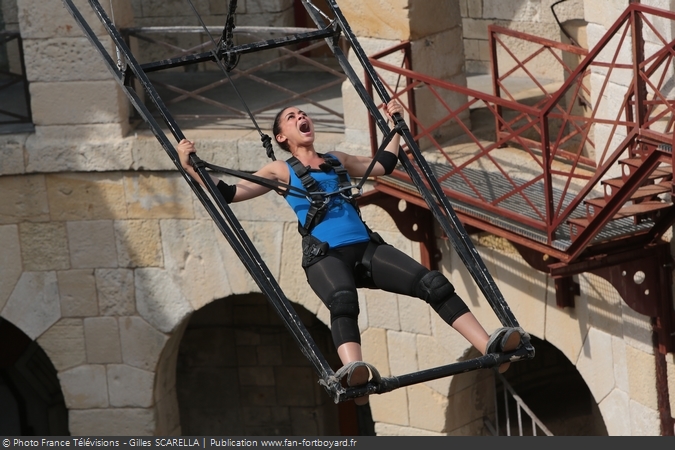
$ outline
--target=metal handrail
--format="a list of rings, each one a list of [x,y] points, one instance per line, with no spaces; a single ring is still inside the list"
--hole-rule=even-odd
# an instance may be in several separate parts
[[[660,34],[654,23],[655,19],[675,21],[675,13],[632,3],[593,49],[587,50],[495,26],[490,27],[489,35],[493,64],[493,93],[482,92],[415,72],[409,65],[401,67],[380,60],[390,50],[374,56],[370,59],[390,94],[407,105],[406,111],[417,142],[426,142],[425,156],[432,162],[445,192],[468,223],[567,262],[575,260],[594,240],[610,234],[614,236],[644,233],[649,224],[622,223],[613,228],[609,221],[595,220],[581,235],[571,228],[570,219],[587,216],[585,199],[604,196],[603,181],[615,175],[619,159],[644,157],[664,143],[672,144],[675,121],[675,104],[668,74],[674,60],[671,42]],[[537,76],[533,66],[544,55],[567,77],[554,88]],[[407,200],[415,202],[415,192],[407,190],[408,180],[403,171],[395,171],[391,176],[379,178],[378,182],[400,190]],[[479,113],[494,124],[489,133],[483,128],[473,130],[469,117]],[[521,99],[508,84],[523,80],[531,86],[529,98]],[[640,26],[662,45],[640,46]],[[564,52],[582,59],[575,68],[563,57]],[[410,60],[410,45],[400,45],[395,47]],[[405,79],[403,86],[393,85],[392,79]],[[499,61],[501,57],[511,58],[509,67]],[[424,110],[418,109],[422,93],[425,99]],[[436,111],[436,116],[426,120],[427,111]],[[607,145],[598,147],[600,137]]]
[[[532,436],[537,436],[537,429],[541,430],[546,436],[553,436],[553,434],[546,426],[526,404],[513,388],[501,374],[496,373],[494,378],[495,398],[495,421],[494,425],[487,417],[483,419],[486,427],[493,435],[498,436],[501,428],[500,423],[499,404],[497,396],[497,381],[501,382],[503,389],[503,405],[504,427],[507,436],[511,436],[512,420],[509,405],[510,400],[515,401],[517,427],[519,436],[524,436],[523,413],[530,419],[530,424],[532,432]]]

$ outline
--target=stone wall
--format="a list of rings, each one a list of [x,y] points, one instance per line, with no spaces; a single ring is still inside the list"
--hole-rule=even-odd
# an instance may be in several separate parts
[[[566,41],[554,17],[551,7],[557,0],[518,0],[506,2],[498,0],[460,0],[464,49],[466,57],[466,72],[470,74],[491,74],[491,60],[488,39],[488,26],[493,24],[555,41]],[[555,12],[560,22],[567,28],[574,31],[573,21],[585,18],[583,0],[569,0],[555,6]],[[561,80],[563,75],[555,61],[542,57],[533,70],[537,75],[553,80]],[[500,64],[507,64],[500,69],[509,70],[511,58],[502,52],[499,56]],[[524,42],[519,42],[515,49],[516,53],[527,54],[529,48]]]
[[[175,365],[185,329],[192,314],[217,299],[260,291],[150,132],[128,133],[128,104],[64,9],[33,0],[18,0],[18,15],[24,39],[36,128],[36,133],[0,136],[0,248],[0,315],[39,343],[56,367],[68,409],[72,435],[162,435],[181,434]],[[610,286],[593,276],[580,276],[581,292],[574,308],[557,308],[551,278],[530,268],[508,244],[488,236],[476,240],[477,247],[516,317],[529,333],[558,347],[579,370],[598,404],[610,435],[657,435],[659,431],[656,384],[649,320],[627,308]],[[475,356],[475,351],[420,300],[362,289],[360,322],[366,358],[386,376],[412,372]],[[372,414],[379,435],[439,435],[482,434],[482,416],[493,414],[489,372],[476,372],[419,384],[371,397]],[[299,240],[295,218],[278,196],[270,195],[232,207],[287,296],[327,325],[328,311],[308,288],[300,267]],[[266,162],[256,132],[187,130],[203,160],[251,172]],[[439,238],[443,256],[442,269],[489,332],[500,325],[447,241]],[[444,33],[460,35],[459,20],[443,16],[442,26],[419,35],[405,27],[379,40],[362,30],[353,14],[355,29],[369,49],[380,48],[402,38],[415,38],[420,49]],[[388,214],[373,205],[363,210],[365,220],[391,244],[419,259],[419,246],[403,238]],[[349,133],[319,136],[319,152],[345,147]],[[136,5],[117,0],[116,21],[133,24]],[[445,77],[461,76],[461,50],[453,50]],[[416,11],[404,2],[391,5],[392,18],[408,12],[413,24]],[[675,392],[675,362],[671,353],[667,358],[670,392]],[[347,128],[362,138],[362,128],[347,118]],[[368,10],[384,6],[374,0],[358,3]],[[356,103],[345,91],[345,111]],[[342,2],[345,11],[358,11],[357,5]]]

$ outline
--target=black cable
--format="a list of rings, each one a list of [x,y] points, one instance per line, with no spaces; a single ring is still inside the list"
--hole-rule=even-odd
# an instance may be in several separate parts
[[[244,99],[234,83],[219,57],[217,51],[218,45],[209,31],[201,16],[191,0],[187,0],[204,30],[215,47],[211,52],[213,56],[213,59],[220,68],[227,78],[229,82],[242,104],[252,122],[255,126],[260,135],[268,156],[271,160],[276,160],[273,150],[270,137],[264,133],[262,131]]]

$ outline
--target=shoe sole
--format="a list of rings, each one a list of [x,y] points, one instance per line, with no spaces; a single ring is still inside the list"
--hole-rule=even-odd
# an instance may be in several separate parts
[[[504,343],[502,351],[505,352],[510,352],[517,349],[519,345],[521,340],[521,336],[518,331],[514,331],[510,335],[505,343]],[[498,369],[499,373],[504,373],[510,367],[510,363],[505,363],[500,365]]]

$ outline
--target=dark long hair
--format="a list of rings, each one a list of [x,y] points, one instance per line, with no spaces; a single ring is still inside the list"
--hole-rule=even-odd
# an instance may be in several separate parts
[[[276,115],[274,120],[272,129],[275,142],[276,142],[281,149],[290,153],[290,147],[287,141],[283,142],[277,142],[276,136],[280,133],[281,129],[280,122],[282,114],[285,110],[289,108],[288,106],[281,109]]]

